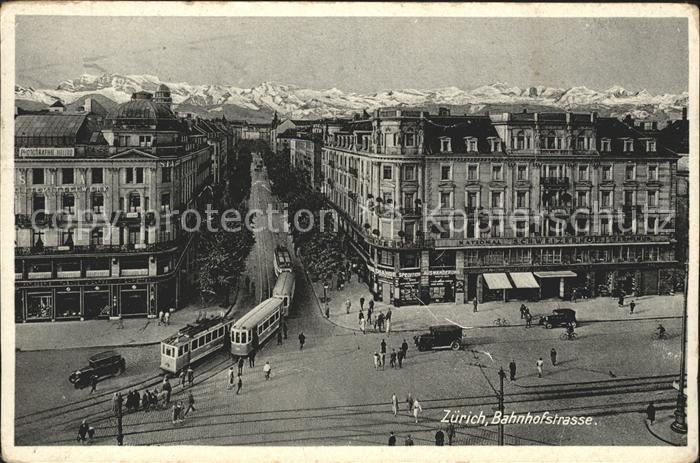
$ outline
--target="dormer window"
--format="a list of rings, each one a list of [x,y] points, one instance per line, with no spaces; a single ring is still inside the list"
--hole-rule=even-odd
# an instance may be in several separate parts
[[[440,140],[440,148],[441,152],[450,152],[452,151],[451,146],[451,139],[447,137],[441,137]]]
[[[633,140],[629,139],[624,139],[623,142],[623,152],[632,152],[634,151],[634,147]]]
[[[646,143],[646,151],[649,152],[656,152],[656,141],[654,140],[647,140]]]
[[[611,150],[611,140],[607,138],[605,138],[601,140],[601,151],[604,152],[610,152]]]
[[[500,152],[501,150],[501,143],[499,139],[495,138],[489,138],[490,148],[491,152]]]
[[[467,137],[463,140],[465,140],[465,146],[467,150],[467,152],[476,152],[478,151],[477,146],[477,139],[474,137]]]

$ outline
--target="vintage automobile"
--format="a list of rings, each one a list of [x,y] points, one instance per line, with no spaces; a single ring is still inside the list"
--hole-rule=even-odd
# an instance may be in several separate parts
[[[121,355],[113,351],[108,351],[94,355],[89,358],[88,365],[73,372],[69,377],[69,381],[73,384],[76,389],[85,387],[89,385],[91,377],[95,374],[98,378],[111,375],[119,375],[125,371],[125,360]]]
[[[573,327],[577,327],[576,312],[571,309],[566,308],[562,309],[554,309],[550,315],[542,316],[539,320],[539,325],[543,325],[547,328],[566,326],[570,323]]]
[[[462,328],[454,325],[438,325],[429,327],[429,332],[427,333],[414,336],[415,343],[419,351],[435,349],[445,349],[449,348],[453,350],[459,350],[462,346]]]

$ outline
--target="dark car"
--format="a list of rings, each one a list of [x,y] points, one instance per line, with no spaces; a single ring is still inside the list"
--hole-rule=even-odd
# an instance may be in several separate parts
[[[544,316],[539,319],[539,324],[544,325],[547,329],[554,327],[566,326],[570,323],[573,327],[577,327],[576,313],[574,310],[565,308],[563,309],[556,309],[552,311],[552,314]]]
[[[454,325],[439,325],[435,326],[431,326],[428,333],[418,335],[413,338],[419,351],[435,349],[443,349],[450,348],[453,350],[459,350],[462,345],[462,328]]]
[[[69,381],[74,385],[76,389],[86,387],[90,382],[91,377],[95,375],[98,379],[105,376],[118,375],[125,371],[125,360],[121,355],[113,351],[107,351],[95,355],[89,358],[88,365],[75,371],[69,377]]]

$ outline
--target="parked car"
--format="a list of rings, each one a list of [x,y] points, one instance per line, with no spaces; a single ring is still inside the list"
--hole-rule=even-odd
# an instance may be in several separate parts
[[[429,327],[429,332],[427,333],[414,336],[415,343],[419,351],[435,349],[445,349],[449,348],[453,350],[459,350],[462,346],[462,328],[454,325],[438,325]]]
[[[570,323],[575,327],[577,326],[576,313],[574,310],[566,308],[562,309],[556,309],[552,311],[552,314],[546,316],[542,316],[539,320],[539,324],[544,326],[549,329],[550,328],[564,326],[568,325]]]
[[[88,365],[73,372],[69,377],[69,381],[77,388],[83,388],[89,385],[91,377],[95,375],[99,378],[106,376],[119,375],[125,371],[125,360],[119,353],[112,351],[108,351],[91,356],[88,361]]]

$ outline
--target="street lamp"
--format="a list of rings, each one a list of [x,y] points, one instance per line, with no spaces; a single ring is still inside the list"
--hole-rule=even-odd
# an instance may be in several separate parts
[[[684,287],[684,300],[682,324],[681,364],[680,368],[679,389],[676,404],[676,410],[674,411],[675,419],[670,426],[672,430],[680,434],[687,434],[687,427],[685,409],[686,401],[684,393],[685,385],[686,351],[686,346],[687,338],[686,334],[687,312],[688,273],[688,262],[685,266]]]
[[[501,366],[498,373],[500,380],[500,393],[498,397],[499,403],[499,410],[501,414],[501,420],[499,424],[498,436],[499,442],[499,446],[504,446],[504,427],[503,423],[504,413],[504,386],[505,372]]]

